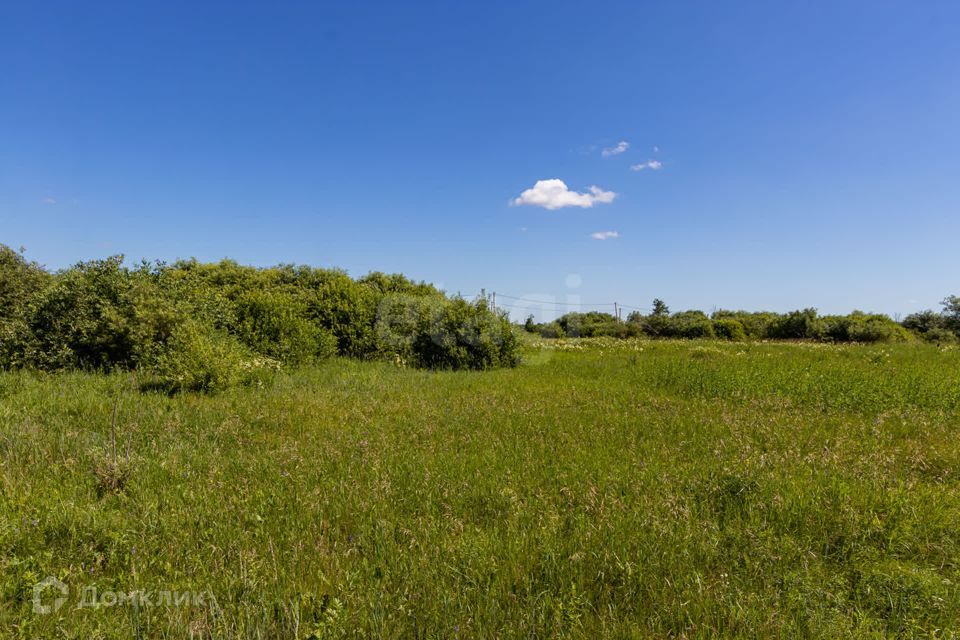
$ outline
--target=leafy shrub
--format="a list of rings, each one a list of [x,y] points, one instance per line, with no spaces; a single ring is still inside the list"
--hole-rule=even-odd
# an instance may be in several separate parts
[[[742,323],[738,320],[731,318],[720,318],[713,320],[713,326],[714,334],[719,338],[734,341],[739,341],[746,340],[747,336]]]
[[[809,308],[801,311],[794,311],[778,318],[768,327],[768,337],[779,339],[819,339],[823,333],[823,327],[817,315],[816,309]]]
[[[133,336],[136,325],[133,308],[132,281],[122,263],[122,256],[115,256],[107,259],[82,263],[58,275],[53,285],[43,291],[32,306],[26,318],[27,325],[34,340],[28,347],[27,360],[39,367],[49,369],[69,367],[100,369],[133,365],[137,348]]]
[[[29,305],[38,293],[48,285],[50,277],[38,264],[28,262],[20,253],[0,244],[0,367],[5,368],[24,366],[25,362],[25,351],[30,340],[30,333],[26,323]]]
[[[946,321],[942,314],[929,310],[925,310],[907,316],[902,323],[903,327],[918,334],[924,334],[935,329],[946,329]]]
[[[940,345],[949,345],[956,344],[958,340],[957,336],[950,330],[943,328],[934,328],[919,335],[923,340]]]
[[[487,369],[502,366],[515,366],[519,360],[519,340],[506,316],[492,311],[483,300],[471,303],[461,299],[449,299],[439,296],[420,297],[394,294],[385,297],[380,306],[375,332],[379,351],[383,354],[395,356],[416,366],[437,369]]]
[[[566,337],[566,333],[561,325],[557,321],[552,322],[539,325],[539,333],[541,337],[551,339],[564,338]]]
[[[524,330],[529,333],[538,333],[538,326],[536,323],[533,315],[529,315],[526,319],[524,323]]]
[[[339,353],[346,356],[357,357],[365,357],[376,353],[375,325],[377,308],[381,295],[376,288],[363,285],[353,280],[343,272],[328,272],[321,280],[310,303],[310,312],[320,326],[331,332],[336,339]]]
[[[245,344],[257,352],[289,364],[299,364],[332,357],[337,352],[337,341],[333,334],[311,322],[307,317],[307,305],[290,294],[277,291],[254,290],[242,295],[237,304],[237,334]]]
[[[155,377],[151,384],[172,393],[185,391],[216,392],[238,385],[261,384],[281,366],[277,361],[254,353],[230,335],[190,320],[178,326],[158,356],[152,368]]]
[[[778,314],[767,312],[754,312],[738,311],[718,310],[712,314],[712,320],[736,320],[742,327],[746,338],[757,340],[767,338],[770,325],[779,318]]]
[[[910,333],[901,326],[886,316],[856,311],[846,316],[825,316],[821,321],[823,337],[839,342],[901,342],[911,339]]]
[[[960,337],[960,296],[949,296],[942,301],[943,309],[942,315],[944,320],[944,327],[952,331]]]
[[[904,342],[913,338],[908,331],[887,317],[874,315],[852,322],[849,327],[848,332],[851,342]]]
[[[714,337],[713,323],[702,311],[685,311],[676,313],[670,317],[670,321],[667,327],[667,336],[688,339],[706,338],[710,338]]]
[[[584,313],[568,313],[555,320],[562,328],[566,336],[573,337],[596,337],[613,335],[619,323],[614,315],[603,312],[592,311]]]

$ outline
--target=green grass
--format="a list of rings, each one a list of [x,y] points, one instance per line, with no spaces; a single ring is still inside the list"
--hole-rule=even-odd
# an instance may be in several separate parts
[[[960,620],[960,352],[918,345],[881,347],[600,340],[536,344],[518,369],[476,373],[432,373],[350,360],[284,373],[266,388],[174,397],[138,393],[127,376],[0,374],[0,628],[7,638],[273,638],[408,637],[438,638],[655,637],[957,637]],[[80,588],[100,590],[203,591],[215,597],[195,606],[78,606]],[[32,612],[33,584],[52,574],[71,586],[68,604],[48,616]],[[126,483],[115,491],[103,487],[112,465],[111,412],[119,389],[117,448]]]

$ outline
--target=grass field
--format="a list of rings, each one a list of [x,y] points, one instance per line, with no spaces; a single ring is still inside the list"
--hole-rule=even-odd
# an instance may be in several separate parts
[[[531,345],[522,367],[481,373],[434,373],[342,359],[323,366],[281,373],[273,385],[210,396],[139,393],[128,375],[0,373],[0,636],[29,638],[309,638],[374,637],[472,638],[621,637],[958,637],[960,629],[960,351],[917,345],[875,347],[790,344],[738,344],[595,340]],[[48,615],[33,611],[34,585],[49,575],[68,585],[67,601]],[[112,463],[111,414],[118,393],[117,464]],[[148,595],[114,604],[108,593],[137,591]],[[97,588],[99,607],[91,607],[90,588]],[[40,594],[47,604],[58,594],[49,589]]]

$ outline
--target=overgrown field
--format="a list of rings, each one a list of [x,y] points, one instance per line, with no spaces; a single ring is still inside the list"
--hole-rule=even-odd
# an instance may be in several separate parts
[[[265,638],[420,637],[426,638],[667,637],[957,637],[960,627],[960,351],[919,344],[876,346],[598,340],[532,344],[520,368],[478,372],[432,372],[343,359],[281,373],[260,388],[235,388],[216,395],[143,393],[129,375],[0,373],[0,626],[4,638]],[[67,584],[66,602],[48,614],[34,612],[34,585],[49,575]],[[40,603],[52,609],[57,590],[40,591]],[[119,395],[115,439],[111,437],[111,415]],[[113,599],[141,589],[147,596]]]

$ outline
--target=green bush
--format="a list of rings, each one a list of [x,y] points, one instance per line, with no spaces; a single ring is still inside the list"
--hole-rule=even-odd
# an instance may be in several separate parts
[[[942,314],[944,326],[958,336],[960,336],[960,296],[949,296],[942,301],[943,310]]]
[[[925,310],[907,316],[902,323],[903,327],[918,334],[924,334],[935,329],[946,329],[946,321],[942,314],[929,310]]]
[[[20,367],[30,364],[27,360],[27,352],[32,350],[28,345],[32,342],[27,320],[30,304],[50,282],[51,278],[38,264],[26,261],[22,254],[0,244],[0,368]]]
[[[925,341],[941,345],[952,345],[958,343],[958,337],[950,330],[943,328],[934,328],[919,335]]]
[[[809,308],[801,311],[794,311],[779,317],[771,323],[768,329],[768,337],[776,339],[820,339],[823,334],[823,327],[815,309]]]
[[[318,322],[320,326],[331,332],[337,341],[338,351],[341,355],[362,358],[375,354],[377,349],[375,335],[376,313],[381,294],[377,288],[363,285],[353,280],[343,272],[326,272],[316,287],[315,293],[309,304],[312,317]]]
[[[619,323],[614,315],[603,312],[592,311],[583,313],[574,312],[566,314],[555,320],[562,328],[566,336],[573,337],[596,337],[612,335],[616,331],[616,327]]]
[[[450,299],[440,296],[419,297],[402,294],[393,294],[385,297],[379,306],[375,333],[379,353],[419,367],[438,369],[488,369],[503,366],[515,366],[519,361],[519,340],[506,316],[492,311],[483,300],[471,303],[458,298]]]
[[[885,315],[867,314],[859,311],[855,311],[847,316],[826,316],[820,319],[822,333],[822,337],[837,342],[861,342],[865,343],[882,342],[903,342],[911,339],[911,334],[903,327]]]
[[[769,312],[752,312],[740,311],[718,310],[711,315],[713,320],[735,320],[740,323],[747,339],[760,340],[768,337],[769,328],[780,316],[777,314]]]
[[[237,304],[237,336],[249,347],[257,352],[289,364],[300,364],[328,358],[337,354],[337,341],[333,334],[310,321],[307,316],[307,304],[290,294],[277,291],[253,290],[241,296]]]
[[[872,316],[861,320],[851,323],[848,331],[851,341],[864,343],[881,342],[885,343],[894,342],[905,342],[912,339],[911,334],[904,328],[885,316]]]
[[[562,326],[558,322],[554,321],[549,323],[545,323],[538,326],[539,333],[542,338],[554,339],[561,338],[565,338],[566,334]]]
[[[27,345],[26,360],[38,367],[46,369],[68,368],[104,369],[134,365],[136,351],[134,336],[137,330],[132,278],[122,264],[122,256],[115,256],[107,259],[82,263],[57,275],[53,285],[43,290],[37,297],[26,317],[26,323],[32,338],[31,344]]]
[[[151,367],[154,377],[150,384],[171,393],[190,391],[213,393],[238,385],[262,384],[280,367],[279,362],[251,351],[235,338],[226,333],[189,320],[176,328]]]
[[[670,318],[666,334],[670,337],[689,339],[706,338],[710,338],[715,337],[714,332],[713,323],[703,312],[694,310],[675,313]]]
[[[716,336],[727,340],[736,341],[746,340],[747,336],[743,326],[739,320],[731,318],[721,318],[713,320],[713,329]]]

